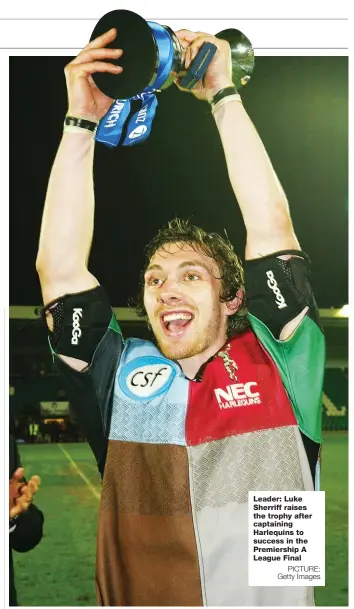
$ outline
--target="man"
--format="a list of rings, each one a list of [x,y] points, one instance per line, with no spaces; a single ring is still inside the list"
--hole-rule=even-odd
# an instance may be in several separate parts
[[[39,426],[38,424],[34,422],[32,418],[31,417],[28,427],[28,433],[30,442],[33,443],[37,442],[37,441]]]
[[[248,587],[248,554],[247,511],[248,491],[312,490],[320,442],[321,396],[324,362],[324,342],[309,281],[309,263],[294,234],[286,198],[257,133],[232,85],[230,47],[226,42],[206,34],[181,31],[177,34],[186,49],[187,68],[205,41],[212,41],[218,48],[203,80],[192,92],[198,99],[212,102],[212,112],[223,144],[230,180],[245,221],[247,232],[245,274],[248,320],[245,316],[243,270],[229,243],[177,219],[161,230],[149,248],[139,312],[146,312],[158,346],[135,338],[124,342],[104,291],[87,267],[93,229],[94,197],[92,172],[94,148],[91,129],[106,113],[113,102],[95,87],[91,74],[105,71],[118,74],[122,70],[108,61],[121,55],[123,51],[104,48],[117,34],[113,29],[90,43],[66,68],[69,124],[65,129],[52,170],[45,206],[37,261],[52,349],[78,418],[95,455],[103,480],[97,547],[97,599],[100,606],[313,605],[313,589],[306,587]]]
[[[41,481],[38,476],[32,476],[30,480],[25,481],[24,476],[24,470],[21,465],[16,439],[10,434],[9,441],[9,468],[10,472],[9,495],[9,529],[10,533],[9,550],[9,606],[17,606],[17,597],[14,579],[14,575],[12,550],[19,552],[26,552],[34,548],[41,541],[43,533],[43,514],[32,502],[35,494]]]

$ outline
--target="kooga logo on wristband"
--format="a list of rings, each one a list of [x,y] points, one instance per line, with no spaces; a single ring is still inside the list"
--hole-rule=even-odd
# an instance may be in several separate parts
[[[273,272],[270,270],[266,272],[266,276],[268,277],[267,286],[272,290],[276,297],[276,304],[279,310],[280,309],[287,307],[285,300],[278,287],[277,281],[275,279]]]
[[[82,332],[80,326],[80,319],[82,316],[82,308],[74,308],[73,311],[73,326],[71,344],[76,345],[78,345],[78,340],[80,336],[81,338]]]

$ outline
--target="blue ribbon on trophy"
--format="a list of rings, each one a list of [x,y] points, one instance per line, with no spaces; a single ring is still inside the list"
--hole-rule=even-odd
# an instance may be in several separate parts
[[[103,16],[97,24],[91,36],[91,40],[114,27],[118,30],[117,38],[107,46],[114,49],[118,44],[123,50],[123,56],[117,60],[109,61],[123,66],[123,72],[118,75],[107,73],[96,73],[92,76],[99,89],[108,96],[115,100],[106,115],[100,120],[95,136],[95,140],[109,147],[115,147],[119,145],[128,146],[143,142],[149,137],[158,102],[156,94],[169,87],[178,78],[181,86],[191,90],[203,77],[217,49],[215,45],[208,42],[204,43],[186,72],[184,66],[184,50],[176,35],[170,28],[151,21],[147,21],[132,11],[122,10],[115,10]],[[250,42],[239,30],[229,29],[215,35],[226,40],[230,43],[233,69],[233,81],[237,89],[249,80],[254,67],[254,53]],[[131,115],[133,104],[139,108]]]
[[[131,109],[131,99],[126,100],[122,99],[114,102],[108,112],[99,123],[95,136],[95,140],[110,147],[116,147],[120,142],[125,124],[129,116]],[[137,100],[141,100],[142,104],[140,109],[130,118],[127,129],[127,133],[121,144],[127,146],[143,141],[149,136],[157,104],[157,99],[154,93],[143,92],[142,94],[134,96],[132,99]]]

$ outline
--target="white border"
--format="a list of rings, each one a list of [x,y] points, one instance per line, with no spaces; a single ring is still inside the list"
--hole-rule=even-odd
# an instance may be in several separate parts
[[[320,2],[316,0],[298,0],[292,3],[281,0],[254,0],[247,2],[230,3],[224,0],[217,3],[203,0],[168,2],[164,0],[152,0],[148,3],[143,0],[122,0],[118,3],[111,0],[102,0],[98,3],[90,3],[85,0],[63,0],[57,3],[39,0],[30,3],[26,0],[17,0],[16,3],[3,4],[0,10],[0,18],[23,18],[40,19],[49,17],[54,18],[89,19],[97,20],[105,13],[118,8],[132,10],[149,19],[147,12],[158,21],[168,18],[205,18],[214,20],[218,18],[232,18],[293,19],[298,18],[306,20],[317,18],[334,20],[340,18],[349,18],[349,0],[338,0],[334,2]]]
[[[169,25],[176,29],[182,27],[215,33],[225,27],[221,20],[227,21],[227,27],[235,27],[242,30],[251,40],[257,55],[347,55],[349,43],[349,1],[338,0],[334,3],[321,3],[316,0],[299,0],[295,3],[286,3],[282,0],[255,1],[244,3],[211,3],[199,0],[190,3],[186,0],[168,3],[163,0],[153,0],[147,4],[142,0],[121,1],[118,6],[106,0],[96,4],[81,0],[64,0],[59,3],[50,3],[44,0],[29,3],[25,0],[17,0],[17,3],[3,3],[0,12],[0,67],[3,86],[0,98],[0,115],[2,119],[2,128],[0,149],[2,176],[2,199],[0,224],[2,229],[1,247],[2,307],[4,311],[4,347],[1,351],[1,368],[4,372],[4,417],[5,443],[2,449],[5,466],[5,481],[8,470],[8,442],[7,438],[8,420],[8,262],[8,203],[9,198],[8,123],[8,97],[6,90],[8,79],[8,55],[75,55],[87,41],[96,22],[104,13],[117,8],[124,8],[138,12],[147,19]],[[5,564],[5,599],[8,591],[8,560],[1,558]],[[4,529],[7,533],[7,494],[6,490],[3,518]],[[350,324],[350,354],[353,349],[354,339]],[[18,50],[22,46],[38,47],[34,50]],[[350,286],[350,298],[352,297],[353,281]],[[353,542],[353,532],[350,526],[350,537]],[[349,222],[353,230],[352,214]],[[220,19],[215,19],[216,9]],[[351,175],[354,168],[351,160]],[[56,49],[48,48],[59,45]],[[352,459],[351,441],[350,454]]]

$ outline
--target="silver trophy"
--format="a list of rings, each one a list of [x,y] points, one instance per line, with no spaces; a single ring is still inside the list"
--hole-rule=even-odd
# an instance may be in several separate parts
[[[167,26],[163,26],[155,22],[147,21],[134,12],[126,10],[114,10],[104,15],[98,22],[92,33],[91,40],[106,32],[113,27],[117,29],[117,38],[109,44],[107,48],[123,48],[123,54],[121,58],[108,61],[123,66],[123,72],[118,75],[107,73],[93,73],[93,79],[101,91],[113,99],[130,99],[146,91],[158,91],[166,89],[178,78],[181,85],[191,89],[203,77],[216,49],[215,45],[205,42],[186,72],[184,64],[184,49],[175,33]],[[216,34],[217,38],[227,40],[231,46],[232,66],[232,76],[235,87],[239,89],[247,83],[253,72],[255,60],[252,46],[248,38],[241,31],[234,29],[226,29]]]

